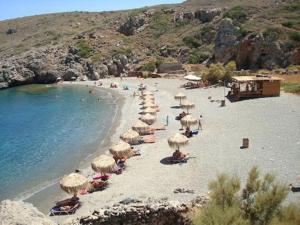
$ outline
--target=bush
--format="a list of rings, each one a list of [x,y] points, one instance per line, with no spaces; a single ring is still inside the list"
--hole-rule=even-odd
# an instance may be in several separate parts
[[[131,57],[133,54],[133,52],[131,48],[114,48],[113,51],[113,56],[120,55],[126,55],[127,57]]]
[[[293,32],[289,32],[288,35],[291,40],[295,41],[300,42],[300,33],[295,31]]]
[[[288,189],[284,186],[276,182],[274,175],[268,173],[261,177],[259,171],[255,166],[249,173],[246,184],[240,195],[240,180],[236,177],[223,174],[219,175],[216,180],[209,184],[210,196],[210,201],[205,209],[193,219],[193,224],[198,225],[279,225],[294,225],[299,224],[300,218],[300,209],[292,205],[286,206],[281,206],[287,195]]]
[[[153,72],[156,68],[156,62],[152,61],[151,61],[147,63],[142,66],[142,71],[144,71]]]
[[[153,29],[154,36],[157,38],[159,37],[170,30],[172,26],[172,21],[170,17],[170,15],[165,14],[161,12],[156,12],[153,16],[150,24],[150,28]]]
[[[277,40],[279,36],[279,32],[278,29],[274,28],[267,28],[263,33],[264,38],[269,41],[273,41]]]
[[[247,16],[247,14],[245,12],[244,8],[240,6],[236,6],[230,9],[225,13],[223,17],[226,17],[231,19],[234,20],[242,22],[246,20]]]
[[[299,11],[300,11],[300,3],[293,3],[289,4],[289,5],[285,7],[285,9],[292,12]]]
[[[300,83],[290,82],[284,82],[282,85],[285,92],[292,93],[300,94]]]
[[[250,32],[250,31],[241,26],[242,27],[238,27],[240,28],[236,30],[236,34],[240,37],[244,37],[248,35]]]
[[[184,37],[183,40],[183,41],[188,47],[193,48],[197,48],[201,46],[201,42],[194,37],[190,36],[186,36],[188,37]]]
[[[287,22],[283,22],[282,25],[286,27],[291,28],[295,25],[294,24],[292,21],[285,21]]]
[[[199,50],[195,50],[197,51],[194,51],[190,54],[189,59],[189,63],[192,64],[198,64],[203,62],[208,59],[211,55],[209,52],[203,52]]]
[[[77,43],[76,47],[78,50],[78,55],[81,57],[85,58],[89,58],[92,54],[92,49],[87,41],[83,40],[82,40]]]

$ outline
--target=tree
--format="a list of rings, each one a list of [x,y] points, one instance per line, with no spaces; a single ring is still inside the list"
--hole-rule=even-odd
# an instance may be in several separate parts
[[[257,167],[253,167],[249,172],[247,182],[240,196],[240,181],[237,177],[224,174],[219,175],[216,180],[212,181],[209,185],[210,195],[210,200],[206,208],[198,215],[194,218],[193,223],[196,225],[293,225],[300,224],[300,209],[292,205],[283,207],[282,204],[286,197],[289,189],[284,185],[276,182],[274,175],[268,173],[261,177]]]

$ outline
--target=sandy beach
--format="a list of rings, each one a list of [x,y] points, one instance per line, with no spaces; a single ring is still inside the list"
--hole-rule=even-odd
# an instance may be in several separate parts
[[[155,131],[156,143],[152,144],[143,144],[135,147],[141,151],[141,156],[130,158],[126,163],[126,170],[120,175],[113,175],[110,180],[109,188],[103,191],[81,196],[82,206],[74,215],[51,217],[54,221],[59,223],[90,214],[96,209],[112,205],[128,197],[140,199],[153,198],[164,198],[186,202],[194,198],[198,195],[207,193],[207,185],[218,173],[226,172],[240,176],[244,182],[249,169],[256,164],[263,172],[274,172],[281,182],[290,183],[295,182],[300,170],[300,96],[282,93],[280,97],[254,99],[231,103],[226,98],[226,107],[221,107],[218,100],[222,100],[224,95],[224,87],[203,89],[185,90],[178,87],[186,81],[177,79],[147,79],[142,82],[147,85],[147,89],[154,92],[155,99],[160,108],[157,118],[158,123],[165,124],[167,114],[170,118],[166,131]],[[179,104],[174,98],[174,94],[180,91],[185,93],[188,99],[196,104],[196,108],[190,111],[196,117],[203,116],[202,123],[203,130],[197,135],[189,139],[189,145],[183,148],[183,152],[188,152],[191,157],[186,164],[167,165],[161,162],[162,159],[172,155],[173,151],[168,145],[167,140],[171,135],[179,132],[180,123],[174,119],[182,110],[171,107]],[[117,142],[121,134],[132,126],[139,117],[140,107],[140,98],[131,96],[141,81],[135,78],[127,78],[122,80],[114,78],[102,80],[104,88],[108,87],[111,82],[115,81],[119,83],[119,89],[113,89],[124,97],[121,110],[121,114],[115,130],[111,132],[110,138],[111,142]],[[244,136],[250,139],[250,149],[240,149]],[[172,192],[177,188],[183,188],[195,190],[195,194]],[[299,195],[289,194],[289,201],[300,201]],[[93,82],[87,81],[85,82],[73,82],[73,84],[94,86]],[[90,167],[83,170],[84,174],[90,176],[94,174]],[[121,90],[124,83],[129,87],[128,91]],[[39,207],[44,213],[47,208]],[[209,96],[213,101],[209,100]]]

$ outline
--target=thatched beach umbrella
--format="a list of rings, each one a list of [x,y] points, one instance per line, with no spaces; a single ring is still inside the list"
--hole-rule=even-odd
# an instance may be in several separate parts
[[[175,148],[177,150],[179,150],[180,147],[188,144],[188,138],[185,136],[181,134],[178,133],[174,135],[168,139],[168,143],[170,147]]]
[[[60,187],[65,191],[70,194],[74,194],[74,196],[76,196],[79,190],[83,189],[84,188],[88,185],[88,179],[82,175],[78,173],[72,173],[64,177],[60,180]]]
[[[145,95],[147,96],[142,96],[142,99],[145,100],[153,100],[156,98],[154,96],[150,95]]]
[[[197,125],[199,122],[199,120],[191,115],[187,115],[183,117],[180,121],[182,125],[182,126],[187,127],[194,126],[192,125]]]
[[[154,99],[147,99],[145,100],[142,101],[143,106],[145,104],[150,104],[148,103],[152,104],[151,103],[155,104],[155,103]]]
[[[181,102],[181,107],[187,110],[187,114],[188,112],[188,110],[194,108],[195,106],[195,104],[187,100],[185,100]]]
[[[156,114],[156,109],[150,108],[146,108],[141,112],[144,114]]]
[[[109,150],[111,154],[120,158],[125,157],[129,155],[131,151],[131,146],[127,143],[121,140],[117,143],[112,145]]]
[[[138,132],[135,131],[131,129],[129,129],[129,130],[125,132],[125,133],[121,135],[121,139],[126,142],[130,144],[138,144],[141,138]]]
[[[110,156],[106,155],[100,155],[93,160],[91,164],[92,169],[96,172],[104,173],[112,173],[114,170],[116,166],[116,164],[114,158]]]
[[[156,119],[157,118],[153,115],[147,113],[147,114],[141,116],[140,119],[141,120],[146,123],[150,125],[153,124]]]
[[[138,120],[132,127],[132,129],[136,131],[140,134],[142,134],[146,133],[150,130],[150,126],[142,121],[140,120]]]
[[[149,91],[142,91],[142,96],[150,96],[148,95],[153,96],[154,95],[153,92]]]
[[[143,107],[146,108],[155,108],[158,106],[153,102],[145,102],[147,103],[143,104]]]
[[[184,99],[186,99],[186,95],[184,95],[184,94],[180,92],[178,93],[173,97],[177,100],[179,100],[179,104],[181,105],[181,101]]]

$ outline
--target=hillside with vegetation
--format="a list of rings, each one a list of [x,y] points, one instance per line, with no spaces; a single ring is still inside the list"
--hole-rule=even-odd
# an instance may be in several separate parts
[[[15,19],[0,22],[0,88],[29,83],[52,83],[58,79],[68,80],[72,78],[85,77],[94,80],[110,75],[118,76],[128,71],[143,70],[152,71],[160,64],[166,62],[176,62],[194,64],[203,63],[207,64],[219,62],[225,64],[235,60],[237,69],[268,69],[283,68],[300,63],[300,2],[293,0],[265,0],[261,1],[249,0],[191,0],[180,4],[149,7],[134,10],[96,13],[88,12],[80,12],[49,14]]]

